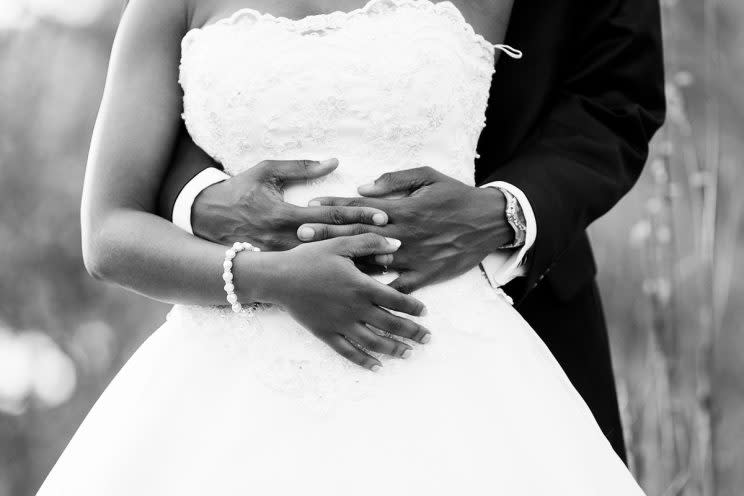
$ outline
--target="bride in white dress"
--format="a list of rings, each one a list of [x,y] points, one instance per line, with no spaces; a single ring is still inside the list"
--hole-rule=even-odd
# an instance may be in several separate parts
[[[388,171],[426,164],[471,186],[476,143],[483,127],[496,47],[475,33],[453,3],[422,0],[372,0],[357,10],[288,20],[247,8],[206,27],[190,30],[188,0],[134,0],[126,12],[115,43],[107,85],[93,140],[84,193],[83,218],[85,261],[92,274],[154,298],[176,303],[167,320],[130,359],[96,403],[42,486],[39,495],[400,495],[504,494],[635,495],[643,494],[545,345],[498,290],[492,289],[478,268],[405,297],[385,285],[395,274],[368,277],[349,262],[355,256],[395,253],[396,243],[371,234],[307,244],[286,252],[241,252],[233,259],[234,289],[243,304],[256,300],[275,304],[239,314],[226,307],[222,276],[226,248],[189,236],[151,212],[178,128],[181,109],[192,138],[233,175],[263,160],[338,157],[341,166],[328,177],[288,189],[286,200],[303,205],[316,195],[355,195],[356,187]],[[366,324],[404,336],[393,355],[364,354],[350,342],[365,344],[371,330]],[[340,355],[368,357],[363,368]]]

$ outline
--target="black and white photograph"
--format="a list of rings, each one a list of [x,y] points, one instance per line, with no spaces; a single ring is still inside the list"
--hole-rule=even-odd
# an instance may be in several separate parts
[[[743,496],[744,490],[744,34],[744,2],[729,0],[0,0],[0,496],[543,496]]]

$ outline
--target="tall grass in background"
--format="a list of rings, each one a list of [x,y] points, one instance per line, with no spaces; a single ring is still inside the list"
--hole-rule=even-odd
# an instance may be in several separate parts
[[[723,77],[721,59],[721,7],[718,0],[691,2],[665,0],[662,4],[666,56],[668,120],[653,145],[640,193],[644,206],[630,232],[630,242],[638,256],[642,280],[635,324],[643,331],[636,336],[643,343],[634,349],[637,358],[628,360],[636,368],[634,385],[627,384],[628,373],[620,373],[627,435],[631,449],[631,464],[649,495],[692,495],[737,494],[730,486],[729,460],[719,460],[724,450],[717,450],[715,433],[721,414],[714,404],[714,391],[717,374],[716,345],[722,343],[723,319],[731,291],[741,216],[741,197],[736,193],[735,180],[741,185],[743,177],[730,167],[723,171],[721,100],[731,103]],[[733,122],[734,141],[742,117],[727,115],[727,131]],[[736,204],[721,211],[720,192]],[[609,324],[619,328],[617,319]],[[608,306],[618,303],[605,300]]]
[[[718,56],[716,0],[706,0],[703,9],[702,55],[705,61],[702,74],[691,74],[678,53],[680,46],[677,2],[667,0],[663,3],[666,56],[668,120],[653,147],[650,161],[651,193],[646,205],[646,214],[633,228],[634,241],[640,250],[642,267],[646,275],[643,285],[648,311],[647,386],[649,390],[645,401],[635,406],[640,409],[630,425],[634,467],[650,493],[668,495],[714,495],[713,449],[711,397],[713,342],[717,332],[715,286],[715,255],[719,161],[719,119],[717,94],[713,90],[713,77],[717,72]],[[707,96],[700,122],[691,122],[686,106],[686,91],[697,83]]]

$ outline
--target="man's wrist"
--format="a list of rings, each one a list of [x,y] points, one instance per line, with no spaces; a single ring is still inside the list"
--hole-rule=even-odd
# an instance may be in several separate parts
[[[186,184],[177,197],[173,208],[172,219],[173,223],[190,234],[195,234],[192,216],[192,208],[198,196],[206,189],[215,184],[223,181],[231,177],[224,172],[216,168],[207,168],[199,173]]]
[[[525,275],[525,269],[523,265],[528,252],[535,243],[537,232],[537,227],[534,214],[529,201],[521,190],[509,183],[501,181],[496,181],[479,186],[485,190],[496,190],[507,191],[515,197],[524,215],[526,230],[524,243],[521,247],[508,250],[498,248],[505,243],[491,245],[492,249],[482,262],[482,266],[490,283],[495,287],[503,286],[516,277]],[[506,224],[505,218],[506,212],[504,208],[499,214],[499,219]],[[514,231],[509,225],[509,239],[513,241]]]
[[[485,202],[485,207],[483,211],[487,212],[487,218],[483,225],[488,233],[489,238],[486,242],[486,246],[490,247],[489,252],[495,251],[499,247],[508,243],[513,239],[513,231],[506,221],[505,213],[507,204],[507,200],[504,192],[497,188],[476,188],[476,190],[482,194]]]
[[[495,181],[479,186],[483,189],[499,189],[503,191],[507,191],[515,197],[518,203],[526,229],[525,236],[526,237],[524,245],[518,249],[522,258],[526,253],[535,243],[537,235],[537,225],[535,215],[528,198],[520,189],[509,183],[501,181]]]
[[[195,197],[191,212],[191,221],[194,235],[200,238],[220,244],[229,244],[242,239],[233,239],[226,234],[234,232],[235,205],[229,201],[231,197],[231,185],[225,181],[221,181],[205,188]]]

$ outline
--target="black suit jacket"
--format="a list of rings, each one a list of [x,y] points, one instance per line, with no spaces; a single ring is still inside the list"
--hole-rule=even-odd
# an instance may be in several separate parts
[[[648,142],[663,122],[665,111],[663,60],[658,0],[516,0],[504,42],[525,52],[522,61],[500,56],[492,85],[485,127],[478,145],[479,158],[476,162],[476,180],[478,184],[498,180],[511,182],[525,193],[535,213],[538,236],[528,258],[526,279],[510,287],[513,296],[521,300],[544,279],[560,299],[568,300],[593,279],[596,269],[585,228],[610,209],[635,183],[647,158]]]
[[[594,279],[596,268],[586,231],[589,224],[607,211],[635,184],[647,157],[649,140],[661,125],[665,115],[664,79],[659,0],[516,0],[505,42],[525,52],[523,60],[499,59],[491,89],[485,127],[478,145],[479,158],[476,162],[476,183],[504,180],[520,188],[530,201],[537,221],[537,238],[527,260],[527,276],[511,282],[506,289],[517,302],[517,309],[543,339],[591,409],[597,421],[619,456],[626,457],[605,319]]]

